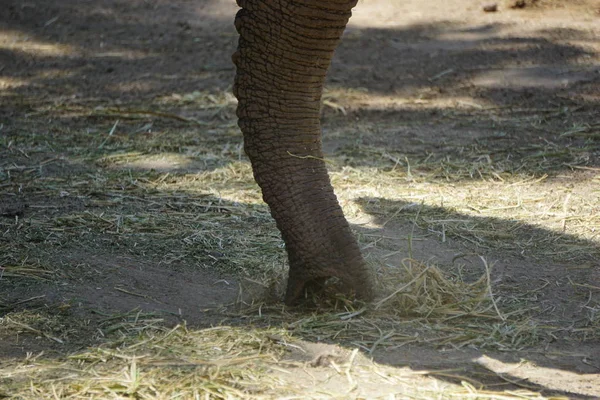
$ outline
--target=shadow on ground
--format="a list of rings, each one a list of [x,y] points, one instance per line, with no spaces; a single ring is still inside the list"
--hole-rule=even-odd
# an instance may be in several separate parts
[[[342,118],[325,105],[326,150],[335,150],[345,146],[382,147],[407,155],[443,158],[470,147],[494,160],[510,158],[522,172],[539,173],[540,169],[571,170],[573,166],[598,166],[597,111],[600,107],[597,88],[600,80],[596,38],[585,25],[569,28],[551,26],[517,30],[514,23],[503,21],[480,24],[441,20],[430,23],[405,23],[394,28],[351,27],[336,54],[325,99],[345,112]],[[75,2],[49,3],[45,2],[9,3],[0,18],[3,35],[1,64],[4,136],[14,142],[26,129],[30,142],[42,147],[47,143],[61,143],[97,156],[124,152],[163,153],[168,150],[186,156],[207,158],[202,144],[215,140],[214,130],[229,126],[231,139],[221,144],[242,153],[233,115],[235,100],[228,91],[235,73],[229,58],[237,43],[232,21],[236,5],[217,1],[193,3],[115,1],[82,8]],[[565,153],[558,162],[542,164],[520,163],[520,159],[541,153]],[[346,127],[349,132],[327,144],[330,125]],[[82,129],[87,135],[64,135]],[[176,129],[177,141],[168,135]]]
[[[228,90],[235,74],[229,57],[236,45],[233,2],[116,1],[82,4],[78,1],[8,1],[0,11],[0,249],[0,313],[9,317],[21,312],[40,313],[44,319],[0,340],[2,357],[22,357],[25,353],[42,351],[60,357],[102,341],[102,335],[124,320],[143,318],[202,327],[218,323],[226,315],[202,310],[238,299],[240,283],[250,280],[261,283],[286,271],[282,243],[251,178],[234,117],[235,102]],[[386,28],[352,25],[334,59],[324,103],[324,146],[333,161],[332,173],[339,178],[348,164],[357,172],[377,169],[405,180],[399,186],[411,191],[416,181],[458,185],[473,182],[500,182],[509,176],[522,176],[526,186],[548,174],[560,188],[591,181],[600,164],[598,39],[590,25],[522,27],[515,22],[478,17],[469,22],[440,18],[432,22],[412,22]],[[506,308],[524,304],[531,308],[531,323],[545,326],[532,348],[482,349],[451,342],[442,345],[422,343],[377,349],[371,354],[377,362],[419,370],[456,368],[487,383],[501,377],[518,387],[525,379],[555,393],[586,393],[598,373],[598,339],[584,337],[598,317],[598,245],[591,232],[587,239],[512,219],[462,213],[448,206],[433,207],[420,202],[359,194],[351,197],[369,222],[353,221],[370,261],[399,265],[405,256],[434,262],[444,271],[474,279],[483,273],[480,254],[493,264],[493,290]],[[471,360],[486,354],[496,361],[517,362],[519,357],[566,373],[559,376],[548,370],[531,377],[525,365],[493,365],[493,379]],[[248,320],[237,316],[232,323],[243,324]],[[330,343],[352,344],[331,338]],[[271,294],[277,287],[261,288]],[[435,320],[425,325],[438,329]]]
[[[233,302],[240,296],[254,302],[271,296],[279,288],[260,285],[262,275],[282,272],[284,255],[281,242],[264,206],[256,207],[200,195],[182,191],[125,194],[108,190],[79,197],[79,206],[50,197],[29,197],[29,205],[17,224],[4,222],[4,240],[12,243],[12,257],[4,255],[2,314],[10,319],[22,312],[40,318],[17,336],[9,335],[2,340],[2,357],[21,357],[26,352],[46,351],[46,357],[63,357],[66,351],[79,351],[137,319],[159,324],[186,323],[192,329],[220,323],[261,326],[288,321],[293,327],[313,314],[293,311],[285,317],[265,307],[263,318],[219,307]],[[473,281],[485,274],[480,255],[493,264],[493,291],[502,312],[508,315],[523,306],[535,345],[518,345],[518,341],[505,347],[463,346],[460,341],[435,339],[431,345],[426,337],[394,345],[383,342],[366,353],[379,363],[421,371],[456,384],[463,376],[484,384],[527,382],[527,387],[553,394],[568,392],[591,395],[597,376],[594,314],[599,302],[592,289],[600,283],[597,267],[580,268],[586,260],[597,260],[597,244],[513,221],[459,214],[444,209],[385,199],[363,198],[357,202],[372,218],[370,227],[355,225],[369,261],[398,269],[404,257],[427,260],[451,276],[458,274],[466,281]],[[312,344],[316,330],[306,337],[304,357],[347,353],[343,346],[354,347],[359,337],[339,340],[322,333],[321,345]],[[553,252],[560,242],[577,242],[587,250],[577,264],[558,262],[544,251]],[[410,337],[416,333],[410,317],[395,321],[395,336]],[[444,331],[452,322],[418,318],[420,324]],[[457,227],[447,227],[446,235],[430,221],[443,216],[445,223],[458,222]],[[507,247],[506,243],[538,243],[534,252]],[[264,262],[280,265],[281,270],[260,268]],[[454,334],[464,328],[464,321],[457,319]],[[487,238],[480,235],[489,227],[496,228]],[[497,332],[518,339],[520,332]],[[248,284],[260,289],[246,296]],[[523,329],[499,323],[499,329]],[[302,329],[291,329],[299,339],[303,337]],[[161,226],[165,219],[172,223],[169,227]],[[236,271],[228,276],[220,271]],[[462,240],[471,234],[472,242]],[[477,326],[477,316],[470,323]],[[505,238],[508,230],[513,238]]]

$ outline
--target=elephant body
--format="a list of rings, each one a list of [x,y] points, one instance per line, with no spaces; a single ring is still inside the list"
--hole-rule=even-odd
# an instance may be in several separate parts
[[[238,99],[237,115],[244,138],[244,148],[252,164],[254,175],[285,242],[290,268],[285,302],[289,304],[297,302],[307,290],[319,289],[329,277],[339,278],[343,292],[366,300],[372,296],[370,274],[332,188],[324,162],[321,142],[320,103],[325,77],[335,49],[358,0],[237,0],[241,10],[236,14],[235,25],[240,35],[238,48],[232,58],[237,68],[233,92]]]

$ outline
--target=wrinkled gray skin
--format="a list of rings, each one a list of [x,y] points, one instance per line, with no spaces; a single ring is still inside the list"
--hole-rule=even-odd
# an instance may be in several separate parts
[[[318,291],[329,277],[339,277],[341,292],[366,300],[372,297],[371,281],[366,265],[332,188],[323,159],[321,140],[320,103],[324,81],[335,49],[358,0],[236,0],[241,9],[236,15],[235,26],[240,35],[238,48],[232,58],[237,68],[233,92],[239,101],[237,113],[244,138],[245,150],[251,161],[255,178],[260,187],[285,242],[290,266],[288,285],[285,300],[287,304],[297,303],[309,291]]]

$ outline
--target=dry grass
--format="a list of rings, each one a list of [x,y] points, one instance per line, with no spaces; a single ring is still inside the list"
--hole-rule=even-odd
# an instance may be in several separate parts
[[[51,358],[32,354],[25,360],[5,362],[0,371],[0,395],[22,399],[53,398],[302,398],[305,388],[297,388],[282,370],[307,368],[305,364],[285,359],[296,338],[317,342],[335,342],[370,354],[411,344],[444,348],[470,347],[516,351],[541,343],[560,331],[582,340],[597,339],[600,328],[599,308],[591,295],[580,301],[587,318],[570,328],[540,321],[530,292],[496,291],[491,272],[493,268],[483,257],[477,274],[463,274],[460,266],[415,260],[410,245],[426,236],[444,244],[451,239],[475,254],[498,252],[510,255],[531,254],[532,259],[567,263],[575,269],[593,268],[599,254],[598,170],[589,157],[597,152],[597,125],[582,122],[555,134],[564,138],[577,138],[577,145],[565,147],[552,143],[511,143],[500,136],[479,139],[470,144],[448,144],[442,153],[398,151],[377,143],[377,138],[397,131],[397,123],[367,123],[345,131],[352,100],[365,94],[330,91],[324,110],[330,119],[325,141],[341,141],[330,167],[333,182],[347,215],[356,220],[367,216],[370,223],[358,229],[361,245],[369,251],[396,252],[400,242],[408,243],[407,258],[397,265],[370,257],[382,296],[372,305],[355,304],[342,298],[332,300],[331,309],[305,313],[266,304],[264,295],[280,294],[285,267],[282,242],[263,203],[241,149],[241,138],[232,119],[230,94],[193,93],[158,99],[156,104],[103,109],[85,104],[31,104],[38,114],[58,120],[47,133],[28,121],[1,138],[0,167],[0,191],[6,204],[28,202],[27,219],[16,215],[0,219],[0,280],[15,290],[41,280],[57,283],[75,281],[86,267],[63,263],[62,254],[78,247],[90,252],[113,248],[163,265],[208,268],[259,284],[259,294],[244,292],[245,303],[217,311],[227,313],[228,322],[249,327],[220,326],[209,329],[165,328],[161,316],[137,311],[123,315],[100,315],[88,349]],[[59,344],[87,328],[70,324],[77,319],[57,307],[49,313],[41,313],[37,294],[18,300],[3,292],[0,305],[3,335],[28,335]],[[470,110],[466,112],[441,108],[440,119],[477,127],[493,115],[497,124],[518,129],[545,129],[544,121],[554,118],[578,119],[567,110]],[[405,398],[544,398],[531,392],[486,391],[484,387],[466,383],[433,388],[433,381],[422,382],[409,374],[393,384],[402,385]],[[326,368],[357,386],[391,372],[377,364],[355,366],[350,363]],[[376,230],[409,221],[411,234],[400,240],[385,240]],[[596,295],[598,287],[573,279],[570,285]],[[186,110],[201,107],[204,113],[201,119],[186,116]],[[343,398],[343,393],[315,393],[313,398]],[[69,130],[61,126],[60,117],[71,122]],[[433,138],[421,148],[434,149]],[[406,104],[406,108],[426,107],[422,104]],[[410,120],[407,129],[421,129]],[[22,311],[35,303],[34,311]],[[565,184],[577,178],[577,185]]]
[[[560,327],[554,326],[541,326],[530,318],[531,309],[521,303],[509,305],[506,300],[499,305],[492,292],[489,272],[474,282],[466,282],[457,277],[451,277],[434,265],[406,259],[401,268],[390,266],[380,267],[377,292],[384,294],[372,304],[357,304],[338,297],[328,302],[328,308],[316,310],[310,314],[289,310],[259,302],[237,305],[238,311],[229,310],[231,317],[243,317],[258,325],[275,326],[283,325],[295,335],[309,341],[339,343],[355,346],[370,354],[380,349],[396,349],[408,344],[458,348],[466,346],[483,349],[498,349],[514,351],[533,346]],[[488,268],[487,262],[482,258],[482,263]]]
[[[142,317],[123,325],[119,334],[99,347],[71,354],[67,358],[49,359],[40,354],[30,354],[25,360],[5,363],[0,370],[1,395],[12,398],[25,399],[49,398],[72,399],[111,398],[119,399],[131,398],[249,399],[272,398],[342,398],[350,394],[326,389],[315,391],[310,386],[302,387],[302,381],[287,371],[313,369],[313,374],[331,374],[330,379],[340,379],[355,393],[368,384],[393,384],[394,391],[409,399],[435,398],[510,399],[544,399],[540,395],[525,390],[498,392],[482,390],[471,383],[438,385],[434,380],[421,378],[422,374],[393,369],[372,363],[352,352],[346,360],[333,361],[327,366],[320,366],[287,358],[285,354],[302,348],[284,329],[253,329],[224,326],[200,330],[190,330],[181,325],[169,330],[146,324]],[[461,376],[440,372],[436,375],[457,378]]]
[[[126,336],[114,339],[103,346],[74,354],[60,361],[43,359],[40,355],[30,357],[22,363],[5,366],[0,373],[6,395],[22,398],[174,398],[213,398],[218,399],[241,398],[252,398],[254,392],[267,390],[273,383],[269,382],[268,368],[285,349],[269,339],[268,332],[249,331],[225,326],[193,332],[180,325],[170,330],[158,329],[151,325],[143,325],[143,318],[129,324]]]

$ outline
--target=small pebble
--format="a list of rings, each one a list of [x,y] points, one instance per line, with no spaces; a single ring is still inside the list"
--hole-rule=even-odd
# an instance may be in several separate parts
[[[498,9],[498,7],[496,3],[492,3],[494,4],[489,4],[484,6],[483,9],[484,12],[496,12]]]

